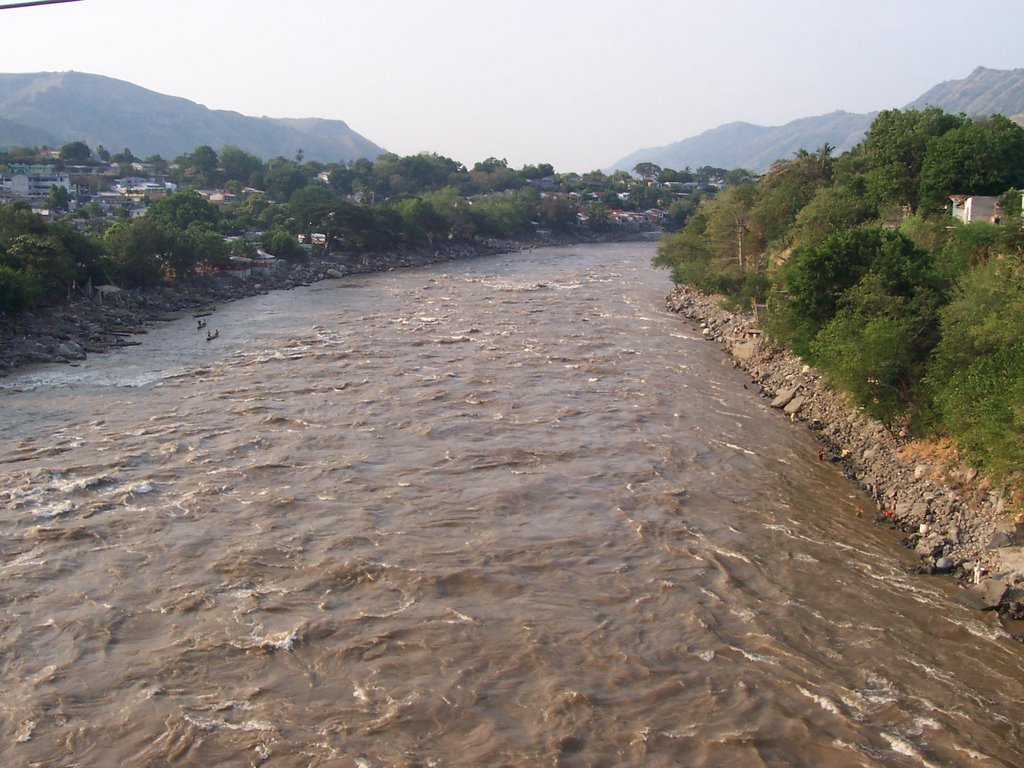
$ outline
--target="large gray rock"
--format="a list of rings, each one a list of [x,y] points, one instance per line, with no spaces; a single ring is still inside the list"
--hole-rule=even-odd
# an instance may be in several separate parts
[[[798,396],[794,398],[784,407],[783,412],[788,415],[793,415],[799,412],[806,400],[806,398],[802,396]]]
[[[801,385],[796,385],[779,393],[777,397],[771,402],[771,407],[776,408],[783,408],[792,401]]]
[[[67,359],[80,360],[86,358],[86,353],[80,344],[72,340],[62,342],[56,347],[55,352],[59,356]]]
[[[915,547],[915,552],[926,557],[932,557],[941,552],[944,543],[943,539],[939,536],[933,534],[923,536],[917,543]]]
[[[978,584],[972,585],[957,596],[958,601],[974,610],[996,610],[1003,602],[1009,589],[1007,585],[995,579],[988,579]]]
[[[1013,537],[1013,532],[1004,528],[997,528],[992,534],[985,548],[989,550],[993,550],[1001,548],[1013,546],[1014,542]]]

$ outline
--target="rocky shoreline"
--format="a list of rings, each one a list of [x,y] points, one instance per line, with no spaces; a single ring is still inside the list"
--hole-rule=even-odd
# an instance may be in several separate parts
[[[199,316],[217,305],[274,290],[283,290],[352,274],[384,271],[521,250],[531,244],[515,241],[486,240],[474,243],[397,250],[383,253],[341,254],[282,263],[278,269],[266,275],[240,277],[225,273],[195,277],[186,283],[163,285],[144,290],[126,290],[91,296],[77,294],[60,305],[42,311],[11,317],[0,315],[0,378],[21,366],[44,363],[67,363],[114,348],[141,344],[135,337],[157,322],[170,320],[189,310]],[[560,244],[547,240],[537,245]]]
[[[998,611],[1004,626],[1015,639],[1024,642],[1024,627],[1017,624],[1024,616],[1024,525],[1007,515],[1004,494],[978,478],[976,470],[963,464],[940,461],[924,447],[870,419],[825,384],[820,374],[794,354],[763,343],[753,315],[732,313],[721,309],[716,301],[688,286],[677,286],[666,300],[667,308],[699,325],[705,338],[723,345],[733,358],[733,364],[745,370],[759,389],[784,416],[813,430],[820,445],[819,459],[836,462],[846,476],[874,499],[876,508],[870,512],[877,524],[891,527],[920,558],[919,572],[952,574],[962,584],[961,601],[976,609]]]

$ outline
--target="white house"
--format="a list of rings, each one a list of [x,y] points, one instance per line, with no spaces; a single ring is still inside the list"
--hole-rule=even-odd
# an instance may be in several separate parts
[[[952,203],[951,210],[953,217],[966,224],[982,221],[998,223],[1002,211],[998,204],[998,198],[993,196],[983,196],[951,195],[950,199]]]

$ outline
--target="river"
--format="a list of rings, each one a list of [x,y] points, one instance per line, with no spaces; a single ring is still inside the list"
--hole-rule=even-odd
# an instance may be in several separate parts
[[[79,366],[40,366],[0,379],[0,691],[0,764],[7,766],[737,766],[1024,766],[1024,651],[992,617],[959,606],[952,581],[907,574],[910,555],[854,508],[871,504],[830,465],[819,461],[811,432],[773,412],[713,343],[664,308],[668,277],[650,266],[650,243],[544,249],[333,281],[230,303],[207,318],[212,342],[190,316],[152,328],[140,346],[91,357]]]

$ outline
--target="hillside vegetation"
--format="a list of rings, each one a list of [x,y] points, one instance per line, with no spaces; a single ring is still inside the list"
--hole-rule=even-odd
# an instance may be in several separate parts
[[[106,211],[98,201],[72,200],[64,188],[51,186],[49,199],[11,201],[0,206],[0,315],[12,316],[58,304],[65,298],[104,284],[130,289],[191,280],[193,275],[232,267],[263,249],[281,260],[302,260],[312,253],[373,260],[374,254],[399,249],[433,249],[488,240],[552,235],[585,237],[657,228],[657,221],[670,214],[654,207],[674,203],[669,189],[651,187],[627,174],[555,175],[551,164],[528,165],[515,171],[502,159],[488,158],[468,168],[453,159],[429,153],[325,164],[300,158],[276,157],[266,162],[236,147],[200,146],[169,163],[156,155],[141,163],[128,148],[112,157],[103,149],[99,161],[82,141],[62,146],[60,161],[93,171],[111,184],[115,168],[147,167],[162,178],[172,178],[179,191],[122,198],[134,208],[118,206]],[[38,149],[23,148],[0,153],[0,168],[45,160]],[[686,177],[710,189],[720,169],[702,169],[706,173]],[[47,204],[56,221],[46,222],[28,203]],[[220,206],[196,191],[222,188]],[[687,206],[678,206],[678,216],[684,216]]]
[[[1020,190],[1024,185],[1024,129],[1002,116],[973,119],[932,108],[880,112],[861,143],[836,158],[828,145],[778,161],[756,182],[732,185],[713,198],[705,198],[682,228],[663,239],[654,262],[671,270],[674,281],[724,295],[733,306],[749,306],[752,301],[767,305],[766,334],[813,364],[870,415],[919,435],[952,436],[963,455],[997,481],[1019,483],[1024,462],[1024,231]],[[950,215],[950,195],[1001,196],[999,220],[964,224]]]

